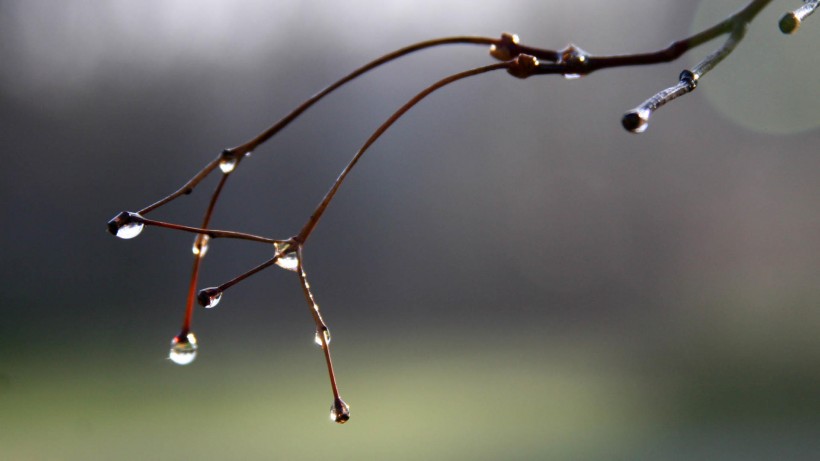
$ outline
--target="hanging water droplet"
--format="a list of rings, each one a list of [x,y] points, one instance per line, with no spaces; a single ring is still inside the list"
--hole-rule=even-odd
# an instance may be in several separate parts
[[[142,231],[144,227],[142,216],[137,213],[123,211],[107,223],[109,233],[123,239],[130,239],[139,235]]]
[[[173,338],[169,355],[170,360],[179,365],[187,365],[195,360],[198,347],[196,337],[191,331],[186,334],[181,334]]]
[[[235,168],[238,162],[236,157],[231,156],[229,157],[224,157],[220,160],[219,167],[224,174],[228,174],[232,172]]]
[[[314,337],[314,341],[318,346],[323,347],[322,337],[324,336],[325,343],[328,344],[331,342],[331,336],[329,330],[325,327],[321,328],[317,330]]]
[[[284,269],[294,272],[298,270],[298,256],[295,248],[286,242],[276,242],[274,245],[276,253],[281,254],[274,264]]]
[[[350,409],[349,405],[344,402],[341,398],[336,398],[331,408],[330,415],[331,420],[337,423],[342,424],[348,421],[350,417]]]
[[[783,34],[791,34],[795,32],[800,26],[800,20],[791,12],[783,16],[779,22],[779,28]]]
[[[648,109],[642,108],[640,109],[634,110],[624,115],[622,122],[624,128],[633,133],[643,133],[648,129],[649,123],[649,118],[652,112]]]
[[[198,303],[202,306],[206,308],[212,308],[216,306],[221,300],[223,293],[218,287],[210,287],[199,291],[197,297]]]
[[[227,149],[222,151],[220,160],[219,165],[220,170],[225,174],[231,173],[236,167],[239,162],[240,154]],[[241,157],[247,157],[251,155],[250,151],[241,154]]]
[[[210,237],[206,234],[199,234],[195,239],[192,249],[193,254],[198,256],[201,258],[205,256],[208,250]]]
[[[581,70],[584,72],[569,72],[562,74],[565,79],[577,79],[583,76],[587,72],[583,70],[587,67],[589,56],[587,52],[578,47],[573,44],[569,44],[567,47],[560,51],[561,55],[559,62],[560,64],[564,64],[569,68],[575,70]]]

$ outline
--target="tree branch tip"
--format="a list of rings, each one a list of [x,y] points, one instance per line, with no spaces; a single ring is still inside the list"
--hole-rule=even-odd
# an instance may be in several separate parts
[[[649,119],[652,113],[651,110],[639,108],[640,109],[635,109],[625,114],[622,119],[622,126],[628,131],[635,134],[639,134],[645,132],[649,125]]]
[[[782,33],[789,35],[796,33],[799,29],[803,20],[815,12],[820,5],[820,1],[816,0],[804,0],[804,5],[791,12],[786,13],[779,22],[779,28]]]
[[[217,287],[211,287],[200,290],[197,295],[197,301],[200,306],[207,308],[212,308],[216,306],[221,299],[222,295],[222,290]]]
[[[141,228],[144,223],[144,218],[138,213],[127,211],[123,211],[107,222],[107,228],[108,232],[115,236],[122,237],[122,233],[125,228],[134,228],[139,227]]]
[[[796,16],[794,12],[789,12],[784,15],[779,22],[779,28],[782,33],[788,35],[794,34],[799,28],[801,24],[801,20]]]

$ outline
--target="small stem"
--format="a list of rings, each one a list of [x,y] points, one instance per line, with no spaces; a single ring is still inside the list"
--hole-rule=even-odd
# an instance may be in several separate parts
[[[501,69],[508,69],[512,67],[513,61],[504,62],[481,67],[458,73],[445,78],[424,89],[406,103],[394,113],[373,133],[356,153],[335,181],[330,189],[316,208],[304,226],[294,239],[298,244],[304,244],[307,240],[341,185],[352,169],[367,150],[385,131],[410,109],[433,92],[445,86],[465,78]]]
[[[195,302],[197,298],[197,292],[196,288],[201,264],[205,253],[200,247],[200,251],[194,255],[194,260],[192,272],[188,290],[188,294],[182,330],[186,332],[190,331],[192,320]],[[207,228],[210,222],[215,206],[227,180],[228,174],[223,174],[214,191],[203,218],[202,228]],[[199,234],[203,236],[208,234]]]
[[[248,240],[271,244],[278,242],[278,240],[268,238],[246,233],[231,231],[218,230],[203,228],[199,228],[171,223],[154,220],[143,217],[140,221],[146,225],[159,227],[198,234],[204,234],[214,239],[219,238],[226,238]]]
[[[188,289],[188,294],[186,304],[185,313],[182,326],[182,335],[187,334],[190,330],[192,321],[194,306],[197,296],[197,291],[196,289],[201,262],[202,258],[195,256],[193,266],[192,273]]]
[[[327,327],[320,313],[319,308],[311,291],[303,265],[302,245],[297,246],[297,271],[304,296],[308,304],[320,338],[322,348],[326,362],[331,387],[335,399],[339,399],[340,395],[337,384],[328,342],[327,337],[324,333]]]
[[[424,41],[405,47],[382,56],[356,69],[306,100],[273,125],[248,142],[229,150],[233,152],[247,153],[253,150],[268,140],[298,117],[305,111],[330,93],[352,80],[377,67],[416,51],[437,46],[452,44],[492,45],[498,43],[497,39],[485,37],[463,36],[454,36]]]
[[[205,168],[204,168],[175,192],[149,206],[138,211],[139,214],[144,215],[172,201],[180,196],[190,194],[197,185],[204,179],[215,169],[218,167],[221,157],[221,156],[210,162]]]
[[[779,22],[779,29],[785,34],[792,34],[797,31],[804,20],[813,13],[820,5],[820,0],[804,0],[804,5],[795,10],[784,15]]]
[[[275,264],[281,254],[277,253],[274,257],[236,277],[218,286],[217,289],[222,292],[242,281],[259,272]]]

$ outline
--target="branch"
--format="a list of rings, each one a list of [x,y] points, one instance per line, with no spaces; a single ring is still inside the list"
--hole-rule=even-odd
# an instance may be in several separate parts
[[[769,4],[771,0],[755,0],[736,13],[715,26],[693,37],[698,39],[698,44],[711,40],[721,35],[729,33],[729,37],[723,45],[699,63],[692,69],[681,72],[678,83],[674,86],[663,90],[623,116],[622,123],[625,129],[634,133],[642,133],[648,128],[649,120],[656,110],[667,103],[696,89],[699,79],[715,67],[732,52],[745,35],[746,30],[749,24],[765,6]]]
[[[622,123],[627,130],[638,133],[646,130],[651,116],[662,106],[696,89],[701,78],[722,62],[741,42],[749,25],[772,0],[750,0],[744,8],[709,28],[672,43],[665,48],[652,52],[603,56],[594,56],[571,44],[560,50],[543,49],[520,44],[518,36],[504,33],[499,39],[481,37],[457,36],[419,42],[384,55],[356,69],[304,101],[267,129],[243,144],[223,151],[175,192],[136,212],[123,211],[108,222],[108,231],[120,238],[130,239],[139,235],[146,225],[197,234],[192,249],[194,258],[181,332],[172,340],[169,358],[177,364],[185,365],[192,362],[196,356],[198,342],[191,329],[194,301],[207,308],[216,307],[225,291],[251,276],[275,265],[296,273],[316,327],[315,342],[323,349],[333,396],[331,419],[339,423],[345,423],[350,417],[349,407],[340,397],[329,349],[331,337],[309,285],[304,267],[303,250],[310,236],[347,177],[365,153],[389,128],[418,103],[437,90],[466,78],[503,69],[513,76],[521,79],[536,75],[561,75],[567,78],[577,78],[602,69],[631,66],[642,66],[674,61],[693,49],[725,35],[726,39],[718,48],[692,68],[682,71],[675,85],[659,92],[623,116]],[[288,239],[280,240],[239,232],[213,229],[209,227],[217,203],[229,177],[249,154],[278,133],[323,98],[350,81],[375,68],[416,51],[449,44],[490,45],[490,56],[501,62],[456,73],[427,86],[398,109],[371,134],[344,168],[296,235]],[[272,258],[220,285],[196,291],[202,260],[208,251],[210,240],[218,238],[240,239],[273,245],[274,254]],[[191,194],[196,187],[217,168],[222,174],[205,211],[200,228],[150,219],[144,216],[184,195]],[[817,9],[820,0],[804,0],[804,5],[783,17],[778,25],[784,33],[794,33],[803,21]]]

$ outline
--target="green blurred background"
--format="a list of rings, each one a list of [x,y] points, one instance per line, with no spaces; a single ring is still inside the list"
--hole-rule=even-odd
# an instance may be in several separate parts
[[[104,223],[122,209],[137,210],[177,188],[222,149],[247,140],[315,91],[373,57],[413,42],[445,35],[519,33],[524,43],[558,49],[572,40],[593,54],[651,51],[725,16],[746,2],[604,1],[346,1],[55,1],[0,2],[0,140],[5,151],[0,188],[3,296],[0,326],[0,460],[180,459],[717,460],[820,460],[820,164],[819,19],[809,21],[794,38],[780,35],[775,23],[799,1],[777,1],[760,16],[735,54],[702,81],[699,90],[658,112],[648,133],[634,137],[620,128],[620,115],[673,82],[680,70],[710,52],[709,45],[672,64],[601,72],[572,82],[553,76],[516,80],[502,73],[479,76],[443,90],[414,109],[374,145],[346,183],[306,248],[306,266],[334,338],[333,351],[343,396],[352,407],[352,420],[342,427],[327,421],[331,397],[309,314],[294,274],[271,268],[228,292],[217,309],[197,312],[194,329],[201,343],[197,361],[182,368],[164,358],[183,314],[192,236],[151,228],[130,242],[106,234]],[[486,48],[446,47],[398,61],[349,85],[256,152],[232,176],[213,225],[286,239],[299,228],[347,160],[375,127],[415,92],[445,75],[489,62]],[[213,242],[201,278],[202,286],[217,285],[271,256],[270,249],[251,243]],[[156,218],[196,225],[214,182],[152,215]]]

